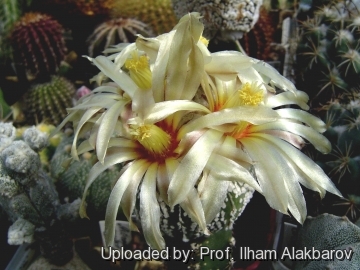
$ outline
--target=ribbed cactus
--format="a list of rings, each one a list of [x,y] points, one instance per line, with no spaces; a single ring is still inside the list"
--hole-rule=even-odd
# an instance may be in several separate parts
[[[328,214],[324,214],[315,218],[309,217],[305,222],[299,232],[296,250],[303,250],[307,247],[307,251],[313,249],[320,251],[343,250],[353,253],[350,260],[348,259],[341,259],[328,260],[324,259],[314,260],[299,260],[295,261],[295,270],[307,270],[330,269],[336,270],[343,269],[358,269],[360,264],[360,228],[353,224],[345,217],[339,217]]]
[[[56,180],[56,185],[61,199],[67,198],[70,202],[82,197],[87,178],[90,170],[96,161],[96,157],[95,154],[87,152],[82,155],[79,161],[74,161],[66,167],[63,166],[70,157],[70,151],[73,137],[65,137],[64,138],[57,148],[55,153],[51,161],[51,174]],[[87,196],[87,213],[90,219],[93,220],[99,219],[100,220],[104,219],[107,202],[114,183],[120,176],[120,166],[115,166],[112,168],[102,173],[92,185]]]
[[[134,42],[138,33],[146,37],[152,36],[152,31],[148,25],[136,19],[128,18],[118,18],[116,19],[112,19],[102,23],[103,24],[98,25],[87,41],[89,45],[88,51],[90,56],[94,56],[94,49],[102,44],[101,50],[108,48],[109,46],[117,44],[123,42],[123,43]]]
[[[175,15],[172,6],[171,0],[132,0],[134,1],[126,0],[122,0],[114,2],[114,9],[112,12],[112,16],[115,18],[123,17],[121,18],[134,18],[145,23],[149,25],[156,35],[168,32],[174,27],[178,20]]]
[[[64,78],[59,76],[52,76],[51,81],[44,83],[34,85],[28,92],[25,99],[29,118],[28,121],[31,123],[36,123],[45,122],[49,124],[57,125],[66,117],[67,113],[66,108],[72,107],[72,100],[76,91],[74,86],[71,82]]]
[[[11,51],[11,47],[9,43],[8,37],[12,27],[15,22],[20,18],[21,14],[21,9],[20,4],[18,0],[4,0],[0,6],[0,65],[4,62],[6,58],[10,57]]]
[[[354,6],[353,1],[332,1],[327,5],[322,5],[314,7],[314,16],[301,23],[301,34],[297,51],[297,67],[299,74],[297,82],[298,88],[307,92],[311,99],[316,99],[315,106],[322,102],[318,100],[327,100],[360,85],[360,46],[358,41],[360,37],[360,15],[358,7]]]
[[[240,42],[247,54],[252,57],[263,60],[273,60],[274,55],[270,54],[273,53],[272,46],[275,42],[279,43],[280,41],[276,39],[275,34],[277,30],[279,13],[274,11],[266,10],[263,6],[260,10],[260,14],[259,19],[252,29],[247,33],[246,32]]]
[[[48,143],[47,135],[39,131],[34,127],[27,129],[23,135],[23,140],[14,140],[16,136],[16,129],[9,123],[0,123],[0,204],[14,224],[9,229],[9,234],[8,243],[17,245],[27,242],[39,241],[41,254],[54,264],[61,265],[69,261],[73,257],[72,241],[66,231],[62,229],[64,226],[65,216],[69,222],[77,215],[78,205],[79,201],[69,204],[60,205],[59,199],[52,180],[42,169],[40,160],[37,152],[44,148]]]
[[[63,27],[55,20],[45,14],[30,12],[21,17],[15,24],[11,34],[11,42],[13,49],[14,58],[15,62],[23,64],[29,71],[35,75],[42,74],[53,74],[58,68],[60,63],[64,58],[66,50],[65,42],[63,36]]]

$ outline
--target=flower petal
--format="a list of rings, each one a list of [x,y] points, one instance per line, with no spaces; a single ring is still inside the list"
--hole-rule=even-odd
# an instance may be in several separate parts
[[[132,179],[128,185],[125,192],[124,193],[121,200],[120,205],[122,208],[123,212],[129,221],[129,225],[131,230],[135,231],[139,231],[137,227],[132,220],[131,216],[134,210],[136,201],[136,197],[139,185],[145,173],[148,169],[151,163],[147,163],[142,166],[133,174]]]
[[[237,123],[241,121],[245,121],[249,122],[253,124],[261,124],[274,121],[278,119],[278,114],[273,110],[263,106],[256,106],[258,107],[250,106],[241,106],[243,107],[238,107],[226,109],[203,116],[196,119],[190,122],[182,127],[179,132],[178,138],[182,138],[185,134],[195,130],[198,130],[206,127],[210,127],[224,124],[229,123]]]
[[[180,205],[185,211],[189,216],[193,222],[197,223],[205,235],[210,235],[210,233],[207,228],[206,225],[205,215],[199,195],[196,189],[192,188],[189,193],[187,197],[184,201],[180,203]]]
[[[241,140],[241,142],[244,146],[246,150],[255,162],[255,165],[254,165],[258,181],[261,187],[264,196],[271,207],[287,215],[288,201],[288,195],[285,187],[284,180],[277,171],[287,169],[279,167],[274,161],[271,157],[277,153],[268,148],[268,144],[262,140],[254,137],[246,137]]]
[[[82,201],[80,208],[80,215],[83,219],[83,217],[87,217],[86,210],[86,204],[85,202],[88,190],[91,185],[101,173],[110,167],[116,164],[131,160],[136,158],[139,155],[131,151],[124,151],[109,155],[108,155],[105,159],[103,164],[99,162],[96,163],[91,169],[87,178],[86,183],[83,194]]]
[[[133,162],[117,181],[110,194],[106,210],[105,219],[105,241],[107,246],[112,246],[114,241],[115,231],[115,223],[118,210],[122,197],[129,184],[132,180],[133,175],[143,166],[147,165],[147,161],[140,159],[142,160],[137,160]]]
[[[213,150],[222,137],[222,133],[212,130],[208,130],[197,140],[193,146],[187,153],[181,161],[180,165],[177,168],[172,177],[170,182],[168,194],[169,198],[169,203],[171,207],[183,201],[187,197],[189,192],[194,186],[205,166]]]
[[[216,216],[220,211],[222,207],[226,197],[229,184],[229,181],[225,181],[222,179],[215,179],[214,175],[209,174],[204,176],[200,182],[198,188],[200,195],[201,202],[203,207],[206,221],[207,224],[211,222]]]
[[[158,163],[152,163],[148,169],[145,175],[141,186],[140,197],[140,215],[143,233],[147,243],[154,249],[161,250],[165,248],[165,242],[161,234],[160,229],[160,218],[161,214],[159,205],[157,200],[156,193],[156,183],[157,169]]]

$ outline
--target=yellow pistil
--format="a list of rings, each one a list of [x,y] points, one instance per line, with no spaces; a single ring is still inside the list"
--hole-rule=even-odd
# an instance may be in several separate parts
[[[131,54],[131,58],[127,59],[124,64],[127,69],[129,70],[130,76],[137,85],[140,88],[145,90],[151,88],[152,82],[152,74],[150,68],[149,62],[147,56],[143,55],[139,56],[138,50],[134,50]]]
[[[264,99],[264,93],[262,89],[254,83],[250,84],[251,83],[245,83],[239,91],[240,103],[240,105],[249,105],[253,106],[257,105],[263,101]]]
[[[155,156],[165,156],[168,151],[170,147],[171,143],[171,136],[158,126],[151,124],[147,125],[130,125],[130,133],[133,137],[135,139],[149,152]]]
[[[209,40],[202,36],[201,36],[199,40],[201,42],[207,47],[209,43]]]

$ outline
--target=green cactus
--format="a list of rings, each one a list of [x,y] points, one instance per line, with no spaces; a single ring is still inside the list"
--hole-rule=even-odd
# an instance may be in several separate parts
[[[22,64],[34,75],[54,74],[65,56],[66,48],[63,36],[64,29],[58,22],[47,15],[39,13],[29,12],[22,16],[15,24],[10,37],[13,50],[14,60],[17,64]]]
[[[51,76],[51,81],[44,83],[34,85],[28,92],[25,99],[27,107],[28,115],[28,122],[33,123],[37,123],[44,122],[48,124],[58,125],[66,116],[67,114],[66,108],[72,107],[73,103],[72,99],[75,93],[75,88],[73,84],[65,78],[58,76]]]
[[[64,138],[57,148],[51,161],[50,170],[52,175],[56,180],[56,185],[61,199],[67,198],[70,202],[82,197],[89,171],[97,160],[95,154],[87,152],[81,156],[79,161],[74,161],[65,168],[64,163],[70,159],[70,151],[73,137],[64,137]],[[87,195],[87,214],[91,220],[100,220],[104,219],[108,199],[110,195],[114,182],[119,178],[121,166],[117,165],[110,169],[103,172],[91,186]]]
[[[360,37],[360,14],[358,10],[351,1],[332,1],[327,5],[321,5],[314,8],[313,17],[309,18],[300,24],[301,31],[297,52],[297,68],[300,73],[297,79],[297,87],[307,92],[316,105],[320,104],[322,100],[329,100],[333,97],[345,92],[349,89],[360,86],[360,45],[358,41]]]
[[[298,235],[297,250],[304,250],[304,248],[311,249],[313,248],[318,251],[341,250],[347,250],[348,252],[352,251],[352,255],[351,260],[345,259],[344,260],[334,259],[333,261],[324,259],[320,260],[297,260],[295,263],[295,270],[300,269],[304,270],[329,269],[358,269],[360,262],[360,228],[353,224],[345,217],[339,217],[328,214],[324,214],[315,218],[308,217]]]
[[[359,93],[353,91],[352,95],[343,95],[330,101],[325,105],[321,107],[318,113],[326,124],[327,130],[323,133],[332,144],[332,150],[330,154],[324,155],[315,151],[310,147],[306,150],[309,156],[320,165],[338,188],[345,198],[343,201],[334,200],[331,196],[324,201],[325,211],[340,215],[347,215],[350,219],[354,221],[358,212],[356,208],[358,204],[353,202],[354,197],[360,196],[360,164],[360,110]],[[353,207],[353,211],[348,209]]]

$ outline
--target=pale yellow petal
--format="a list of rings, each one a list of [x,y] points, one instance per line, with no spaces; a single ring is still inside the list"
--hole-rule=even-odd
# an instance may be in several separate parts
[[[152,163],[145,175],[141,186],[140,197],[140,215],[143,233],[147,243],[149,244],[151,248],[159,250],[159,251],[165,248],[165,242],[160,231],[160,218],[161,214],[159,205],[157,199],[156,189],[157,163]]]

